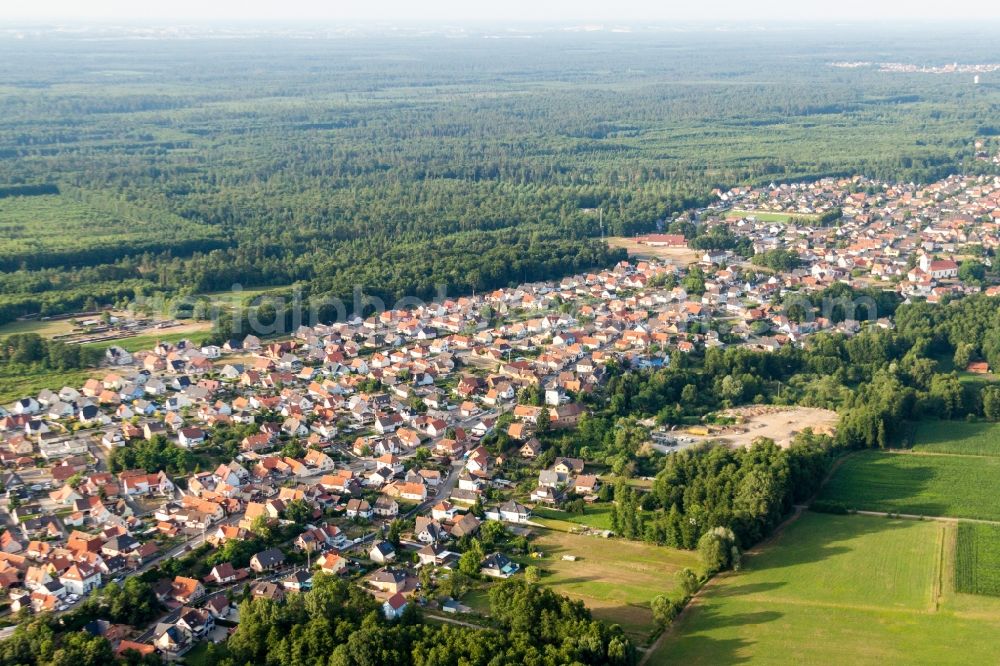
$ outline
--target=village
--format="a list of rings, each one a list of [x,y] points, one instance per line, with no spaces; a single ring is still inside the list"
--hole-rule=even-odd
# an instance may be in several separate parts
[[[457,568],[472,538],[496,522],[518,537],[546,527],[535,518],[572,503],[601,504],[606,469],[586,459],[560,456],[543,445],[541,434],[576,429],[607,380],[608,366],[655,369],[696,350],[736,346],[774,352],[824,330],[853,335],[866,326],[892,327],[892,319],[863,304],[835,316],[820,306],[796,317],[781,303],[790,293],[817,294],[838,284],[898,293],[903,299],[942,302],[986,289],[973,268],[991,266],[987,253],[1000,246],[1000,178],[953,176],[930,185],[891,185],[859,177],[718,191],[716,204],[673,221],[697,219],[701,230],[695,239],[668,229],[631,239],[642,255],[602,271],[466,296],[336,323],[305,326],[276,339],[245,335],[216,346],[183,340],[132,353],[112,345],[99,372],[82,385],[43,390],[0,409],[1,508],[6,529],[0,536],[0,584],[12,613],[69,612],[87,596],[130,577],[177,571],[152,582],[164,612],[150,626],[94,625],[117,649],[178,659],[204,641],[223,641],[239,622],[236,597],[242,594],[278,599],[308,588],[315,572],[350,577],[378,598],[387,617],[399,617],[410,603],[431,604],[446,617],[469,610],[458,598],[439,603],[423,598],[426,570],[442,576]],[[685,432],[653,428],[650,439],[662,454],[717,435],[706,426]],[[499,547],[478,556],[477,572],[489,580],[523,573],[510,553]],[[734,246],[694,250],[702,237],[731,236]],[[777,252],[792,259],[787,269],[752,260]],[[988,374],[989,366],[977,360],[961,370]],[[183,473],[171,461],[176,449],[186,456]],[[589,528],[595,538],[610,537],[610,529]],[[137,463],[152,459],[168,461],[149,468]]]

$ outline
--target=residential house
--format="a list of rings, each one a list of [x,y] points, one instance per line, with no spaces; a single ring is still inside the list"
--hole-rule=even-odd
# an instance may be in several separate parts
[[[250,568],[255,572],[260,573],[280,567],[285,561],[285,557],[281,550],[275,548],[271,548],[253,555],[250,561]]]
[[[392,620],[401,617],[405,610],[407,605],[407,600],[401,593],[395,593],[386,600],[383,604],[383,613],[386,619]]]
[[[520,568],[518,564],[510,559],[502,553],[496,552],[486,557],[482,563],[480,571],[484,575],[496,578],[508,578],[515,574]]]
[[[391,543],[387,541],[377,541],[369,551],[369,558],[373,561],[379,564],[386,564],[395,560],[396,556],[395,549]]]

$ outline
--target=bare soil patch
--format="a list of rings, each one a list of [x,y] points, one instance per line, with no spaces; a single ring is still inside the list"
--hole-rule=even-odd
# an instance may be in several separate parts
[[[726,442],[731,445],[746,447],[759,437],[766,437],[783,447],[789,447],[795,435],[807,428],[811,428],[817,434],[834,434],[838,418],[837,413],[830,410],[807,407],[766,406],[758,405],[727,410],[723,415],[736,417],[738,421],[735,425],[714,429],[711,434],[702,438]]]
[[[688,248],[654,247],[638,243],[633,239],[625,237],[611,237],[606,240],[610,246],[623,248],[627,250],[629,257],[644,259],[655,259],[666,260],[677,265],[686,266],[698,262],[701,256],[700,252]]]

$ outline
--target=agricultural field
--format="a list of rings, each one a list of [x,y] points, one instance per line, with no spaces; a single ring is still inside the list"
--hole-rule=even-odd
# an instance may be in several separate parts
[[[904,663],[915,664],[993,663],[1000,644],[1000,617],[993,599],[954,594],[951,585],[945,554],[948,534],[956,526],[933,521],[897,520],[863,516],[834,516],[807,512],[761,552],[747,557],[742,572],[714,579],[649,658],[648,664],[715,664],[748,662],[770,664],[837,663],[866,664]]]
[[[596,618],[620,625],[639,644],[646,643],[656,628],[649,605],[654,596],[671,593],[675,586],[675,572],[687,567],[700,572],[700,566],[696,552],[665,548],[643,543],[571,534],[546,530],[538,533],[531,546],[544,554],[542,558],[528,561],[542,570],[542,583],[551,587],[558,593],[583,601]],[[563,555],[576,556],[576,561],[563,560]]]
[[[940,455],[862,451],[845,459],[823,489],[819,499],[840,502],[852,509],[932,516],[1000,520],[1000,497],[995,490],[1000,477],[1000,459],[977,456]]]
[[[955,587],[958,592],[973,594],[1000,596],[1000,526],[983,524],[963,523],[957,526],[957,539],[955,561]]]
[[[918,424],[913,436],[913,450],[930,453],[943,453],[976,456],[1000,456],[1000,423],[991,423],[956,421],[926,421]]]

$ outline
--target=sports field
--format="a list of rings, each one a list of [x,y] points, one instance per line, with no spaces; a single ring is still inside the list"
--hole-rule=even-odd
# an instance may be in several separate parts
[[[648,604],[656,596],[669,593],[675,589],[675,572],[687,567],[700,572],[700,564],[696,553],[637,542],[569,534],[545,529],[532,540],[532,548],[544,553],[544,557],[527,562],[542,569],[541,582],[559,593],[584,602],[596,618],[620,625],[640,645],[646,643],[656,627]],[[576,561],[562,560],[564,554],[576,557]]]
[[[919,423],[914,433],[913,450],[923,452],[986,456],[1000,456],[1000,423],[991,423],[956,421],[928,421]]]
[[[890,453],[878,451],[862,451],[844,460],[822,491],[820,499],[840,502],[853,509],[922,515],[1000,520],[1000,494],[996,490],[1000,477],[1000,458],[952,455],[926,455],[914,453]]]
[[[951,587],[949,546],[955,525],[931,521],[899,520],[861,516],[834,516],[807,512],[759,554],[746,557],[744,571],[713,580],[651,656],[649,664],[728,664],[735,663],[800,664],[838,663],[857,664],[947,664],[994,663],[1000,644],[1000,618],[995,599],[955,594]]]

